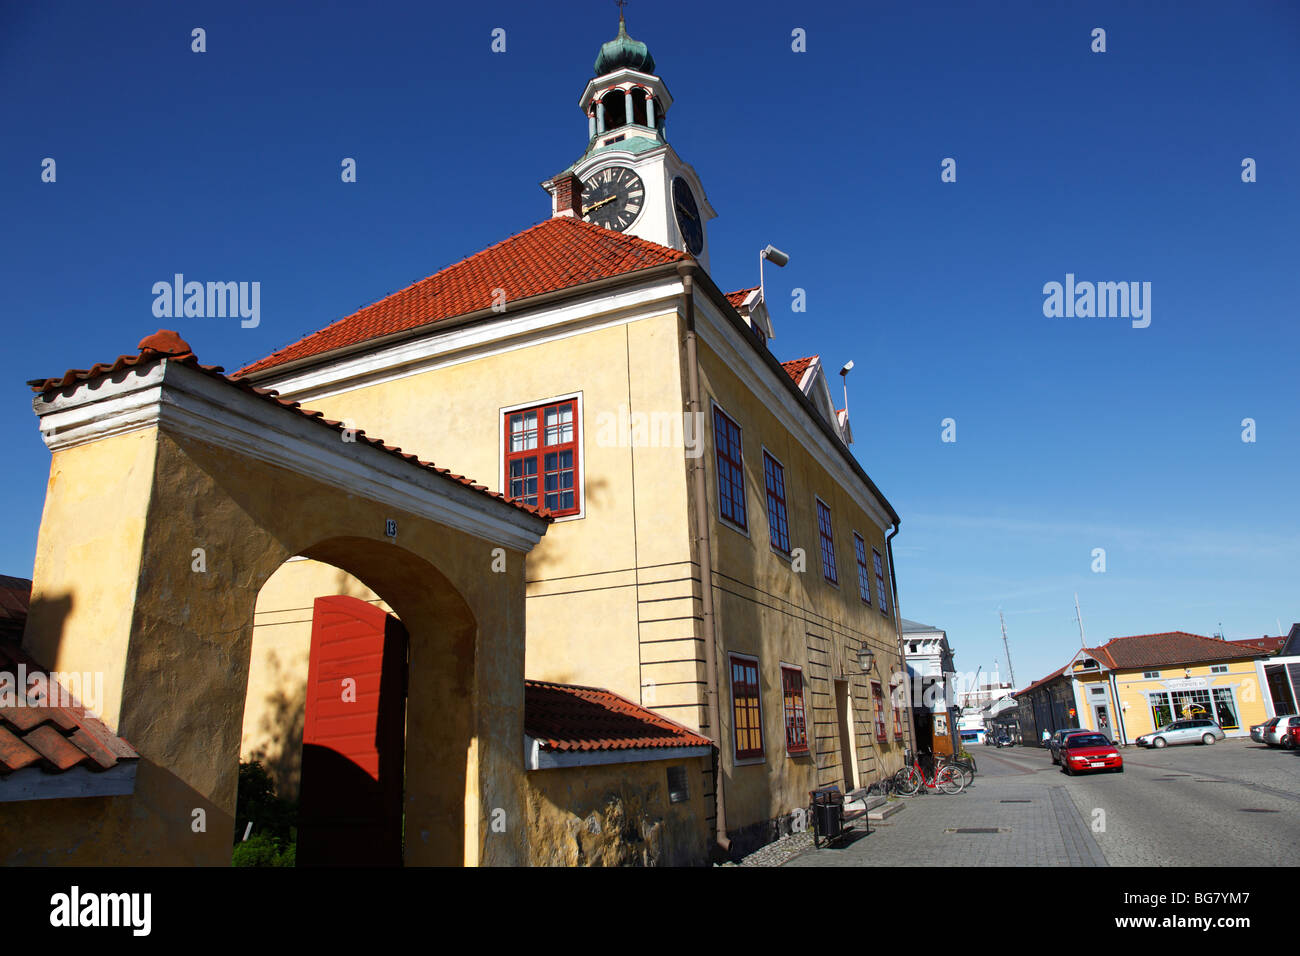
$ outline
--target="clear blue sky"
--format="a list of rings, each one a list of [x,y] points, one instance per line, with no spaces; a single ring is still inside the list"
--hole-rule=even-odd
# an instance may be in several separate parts
[[[859,458],[904,519],[896,544],[903,614],[947,629],[963,669],[990,668],[1002,652],[996,610],[1005,610],[1019,685],[1060,666],[1078,644],[1072,593],[1079,591],[1089,640],[1171,629],[1254,637],[1300,618],[1300,381],[1295,278],[1300,274],[1300,14],[1295,3],[736,4],[632,1],[626,10],[631,34],[648,43],[674,96],[669,140],[698,171],[719,217],[710,228],[713,274],[724,290],[754,284],[757,250],[770,241],[792,254],[790,267],[768,272],[781,359],[819,352],[833,371],[851,357],[850,399]],[[7,507],[0,573],[30,576],[49,461],[23,380],[114,358],[161,324],[177,327],[204,360],[235,368],[549,215],[540,182],[572,162],[586,143],[586,123],[576,105],[599,45],[617,31],[613,2],[452,4],[94,3],[0,5],[0,191],[4,329],[0,366],[0,492]],[[150,286],[178,271],[199,279],[260,280],[262,320],[255,330],[228,319],[155,320]],[[1152,322],[1044,317],[1042,286],[1070,272],[1082,279],[1152,283]],[[794,287],[808,290],[808,314],[794,317],[785,306]],[[358,183],[340,183],[341,158],[357,158]],[[190,30],[206,28],[208,53],[190,52]],[[942,158],[957,159],[957,183],[940,183]],[[56,158],[58,182],[40,183],[42,158]],[[1090,52],[1092,28],[1107,29],[1107,53]],[[1242,158],[1258,161],[1258,183],[1241,182]],[[957,419],[957,443],[939,441],[943,418]],[[494,27],[508,31],[505,54],[489,51]],[[1258,442],[1240,441],[1244,417],[1257,420]],[[1106,548],[1107,573],[1089,571],[1095,547]],[[793,28],[807,30],[807,53],[791,52]]]

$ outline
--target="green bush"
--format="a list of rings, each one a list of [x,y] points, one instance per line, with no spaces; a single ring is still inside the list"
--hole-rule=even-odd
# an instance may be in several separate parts
[[[247,763],[241,762],[238,775],[235,838],[236,845],[242,841],[249,823],[253,824],[252,836],[264,835],[272,837],[280,846],[288,846],[294,842],[297,808],[295,803],[276,796],[273,780],[260,762],[255,760]]]
[[[236,867],[295,867],[296,847],[292,844],[285,846],[268,834],[251,835],[248,840],[236,844],[232,856],[232,865]]]

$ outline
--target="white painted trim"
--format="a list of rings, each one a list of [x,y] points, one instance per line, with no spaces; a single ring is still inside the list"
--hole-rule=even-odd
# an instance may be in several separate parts
[[[131,795],[134,791],[138,760],[123,760],[107,770],[96,772],[79,765],[57,774],[48,773],[33,767],[10,774],[0,785],[0,802],[14,802],[38,800]]]
[[[697,332],[721,360],[818,463],[836,480],[858,507],[874,521],[883,534],[894,524],[880,503],[843,459],[843,452],[832,445],[830,440],[809,417],[807,410],[800,406],[749,342],[745,341],[706,295],[696,295],[695,302]]]
[[[78,384],[70,394],[58,394],[49,402],[34,402],[46,443],[54,451],[155,425],[177,434],[206,442],[319,481],[326,480],[341,491],[384,504],[516,550],[530,551],[545,532],[545,520],[362,442],[343,442],[343,435],[291,409],[285,409],[229,383],[168,359],[141,370],[132,369],[112,379]]]
[[[579,511],[575,514],[554,517],[554,524],[585,518],[587,464],[585,440],[586,431],[584,415],[583,390],[579,390],[548,398],[501,407],[498,411],[498,487],[502,494],[508,494],[507,480],[505,474],[505,418],[512,412],[570,400],[576,400],[574,427],[577,431],[577,439],[579,462]],[[539,486],[538,491],[539,502],[544,502],[543,475],[538,473]],[[539,442],[543,424],[539,421]]]
[[[610,291],[593,293],[556,305],[528,308],[511,315],[509,304],[502,318],[486,318],[457,328],[442,330],[433,322],[422,335],[377,349],[332,360],[322,355],[327,364],[277,376],[273,369],[255,379],[259,386],[274,388],[281,396],[305,403],[459,364],[679,311],[684,283],[675,274]]]
[[[557,751],[541,748],[539,740],[525,734],[524,743],[526,768],[530,771],[644,762],[691,759],[710,755],[712,748],[708,746],[654,747],[614,750],[584,751]]]

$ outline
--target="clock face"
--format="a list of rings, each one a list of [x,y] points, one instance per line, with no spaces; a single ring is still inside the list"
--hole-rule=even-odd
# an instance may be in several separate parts
[[[680,177],[676,177],[672,185],[673,204],[677,223],[687,251],[698,257],[703,249],[704,240],[703,225],[695,199],[688,184]]]
[[[643,206],[645,198],[645,190],[641,179],[632,169],[621,166],[612,166],[597,172],[583,184],[582,199],[583,219],[609,229],[624,231],[635,221]]]

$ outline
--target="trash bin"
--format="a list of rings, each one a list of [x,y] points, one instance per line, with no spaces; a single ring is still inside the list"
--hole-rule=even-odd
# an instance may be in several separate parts
[[[815,816],[814,824],[816,828],[815,835],[827,840],[833,840],[839,837],[843,830],[843,810],[844,795],[836,788],[811,791],[813,812]]]

